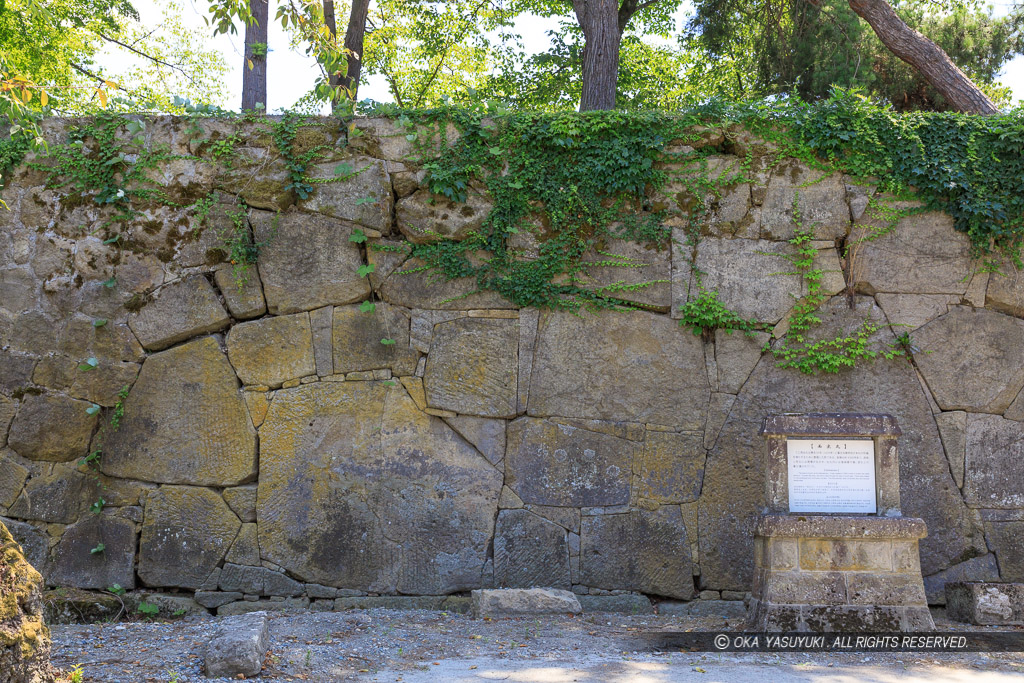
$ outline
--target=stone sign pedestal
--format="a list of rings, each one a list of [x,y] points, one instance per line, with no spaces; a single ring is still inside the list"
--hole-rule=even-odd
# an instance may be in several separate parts
[[[923,631],[935,628],[927,606],[919,560],[918,541],[927,535],[924,521],[900,516],[898,451],[895,443],[900,431],[894,417],[885,415],[805,414],[768,416],[760,433],[768,440],[766,471],[766,508],[756,528],[753,597],[748,613],[748,629],[762,631]]]

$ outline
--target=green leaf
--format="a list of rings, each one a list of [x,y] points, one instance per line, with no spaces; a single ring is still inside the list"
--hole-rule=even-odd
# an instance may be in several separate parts
[[[396,382],[392,380],[387,380],[383,382],[382,383],[382,384],[389,387],[393,387],[398,386]]]
[[[502,154],[503,150],[499,147],[491,147],[490,146],[489,151],[491,154],[496,156]]]
[[[121,235],[120,234],[116,234],[116,235],[110,238],[103,241],[104,246],[105,245],[112,244],[117,242],[121,239]]]
[[[354,170],[353,166],[348,163],[339,163],[334,169],[334,174],[336,177],[343,176],[351,174]]]
[[[94,514],[100,514],[106,504],[106,500],[101,497],[90,505],[90,512]]]
[[[369,301],[365,301],[361,303],[359,308],[361,312],[374,312],[376,307],[374,302]]]
[[[382,338],[380,341],[381,344],[387,346],[394,345],[396,342],[396,340],[391,338]]]
[[[108,587],[107,591],[116,595],[123,595],[127,592],[123,587],[116,583]]]
[[[104,287],[113,288],[116,284],[116,277],[112,276],[107,280],[102,283]]]
[[[98,328],[103,326],[107,324],[107,319],[97,318],[92,321],[93,328]]]
[[[105,545],[102,543],[98,543],[95,547],[90,550],[90,554],[95,554],[102,553],[105,549]]]
[[[377,198],[373,197],[364,197],[356,200],[355,203],[356,206],[367,204],[372,204],[377,202]]]
[[[98,359],[94,357],[91,357],[78,366],[79,370],[84,372],[94,370],[98,365]]]
[[[156,616],[159,612],[159,607],[155,604],[143,602],[138,605],[137,611],[142,614],[150,616]]]
[[[100,411],[101,407],[96,404],[92,404],[84,411],[89,415],[95,415]]]
[[[368,238],[365,234],[362,229],[356,228],[350,236],[349,241],[356,243],[362,243],[366,242]]]
[[[363,265],[358,268],[357,271],[360,277],[367,277],[369,273],[375,272],[375,264],[369,264],[367,265]]]

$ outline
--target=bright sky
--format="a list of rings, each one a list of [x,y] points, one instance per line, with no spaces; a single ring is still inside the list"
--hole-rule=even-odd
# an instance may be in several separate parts
[[[319,73],[314,61],[299,50],[290,50],[287,36],[274,19],[272,3],[268,42],[270,51],[268,58],[268,111],[289,108],[313,87]],[[226,77],[230,95],[228,101],[221,106],[231,109],[237,108],[241,102],[242,58],[244,30],[240,29],[237,35],[210,37],[210,45],[224,54],[230,70]],[[556,21],[532,16],[521,16],[517,22],[517,28],[528,50],[538,52],[545,50],[549,43],[547,31],[557,27]],[[1020,103],[1024,98],[1024,54],[1008,63],[1001,78],[1002,82],[1013,90],[1015,102]],[[183,24],[208,32],[203,19],[207,14],[208,0],[184,0]],[[360,84],[359,97],[385,102],[393,101],[381,76],[367,78]],[[158,3],[153,0],[135,0],[134,5],[139,11],[144,24],[154,26],[160,22],[161,14]],[[997,15],[1006,14],[1010,8],[1009,0],[997,0],[994,8]],[[348,18],[339,13],[338,28],[343,31]],[[677,14],[677,24],[681,24],[687,11],[686,5]]]

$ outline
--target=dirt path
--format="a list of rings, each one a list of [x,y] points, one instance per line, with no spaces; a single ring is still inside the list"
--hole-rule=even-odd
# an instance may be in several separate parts
[[[578,616],[482,620],[443,612],[382,610],[279,613],[270,616],[271,645],[260,681],[396,681],[401,683],[510,681],[530,683],[614,682],[657,683],[688,680],[716,683],[751,681],[778,683],[814,682],[818,683],[899,682],[1001,683],[1024,681],[1024,654],[786,654],[721,654],[655,653],[638,651],[638,634],[650,629],[739,630],[742,624],[715,617],[672,617],[593,614]],[[217,617],[198,617],[170,623],[146,622],[53,626],[54,664],[67,669],[81,663],[85,680],[114,683],[206,681],[201,666],[206,641],[218,630]]]

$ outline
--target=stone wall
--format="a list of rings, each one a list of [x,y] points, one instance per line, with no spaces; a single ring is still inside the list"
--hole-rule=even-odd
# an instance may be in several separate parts
[[[326,145],[325,159],[306,173],[325,181],[304,201],[288,189],[285,168],[258,123],[162,118],[148,122],[144,142],[179,155],[149,174],[178,204],[152,202],[113,243],[104,222],[116,211],[70,189],[46,188],[44,172],[27,164],[16,171],[1,195],[11,210],[0,212],[0,512],[50,585],[194,592],[210,608],[261,595],[298,602],[395,594],[440,596],[493,586],[548,586],[595,594],[624,590],[686,601],[701,591],[747,591],[753,578],[753,526],[764,503],[760,419],[773,411],[891,412],[901,423],[902,510],[928,522],[920,558],[931,601],[940,601],[945,580],[1024,580],[1024,362],[1024,278],[980,272],[967,240],[942,213],[917,213],[886,232],[868,206],[875,189],[789,161],[759,164],[768,147],[737,130],[711,131],[709,166],[732,169],[749,153],[758,181],[731,185],[713,205],[698,245],[688,245],[682,228],[687,198],[677,187],[651,200],[678,225],[673,246],[659,251],[628,242],[605,246],[644,264],[639,268],[593,265],[581,279],[591,285],[653,283],[619,295],[641,309],[595,313],[521,309],[468,281],[445,281],[392,248],[442,235],[458,239],[479,227],[491,204],[478,192],[460,207],[424,190],[413,144],[391,120],[359,120],[348,142],[328,119],[299,130],[297,146]],[[762,348],[786,331],[788,314],[805,284],[782,256],[791,254],[796,194],[805,225],[813,226],[827,300],[812,336],[833,339],[871,320],[881,326],[870,343],[884,350],[905,330],[913,336],[914,358],[864,363],[835,375],[808,376],[783,368]],[[726,306],[774,326],[774,333],[695,335],[678,324],[678,307],[694,296],[694,265]],[[224,256],[237,198],[247,207],[240,223],[262,246],[257,264],[237,278]],[[211,143],[234,134],[238,157],[230,168],[210,158]],[[215,188],[223,192],[203,225],[188,204]],[[59,142],[67,123],[50,123],[47,135]],[[332,182],[342,161],[359,173]],[[364,245],[349,239],[357,228],[370,238]],[[99,448],[103,455],[90,465],[80,461]],[[372,296],[376,313],[359,311]]]

